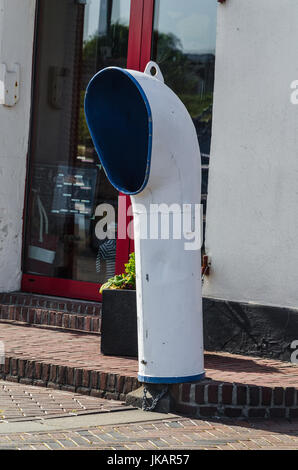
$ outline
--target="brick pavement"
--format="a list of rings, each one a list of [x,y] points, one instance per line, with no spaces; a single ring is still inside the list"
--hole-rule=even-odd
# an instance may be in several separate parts
[[[100,338],[96,336],[82,335],[76,333],[45,330],[0,323],[0,340],[4,341],[7,356],[52,363],[79,368],[83,367],[89,370],[98,370],[137,377],[137,360],[133,358],[127,358],[104,356],[100,354]],[[266,387],[298,387],[298,366],[275,360],[243,356],[226,353],[207,353],[205,355],[205,362],[206,376],[215,381],[247,384]]]
[[[30,327],[0,323],[0,341],[4,341],[6,352],[6,362],[0,369],[3,378],[28,384],[40,385],[115,399],[125,400],[125,395],[139,386],[137,379],[137,360],[133,358],[113,357],[100,355],[100,337],[72,332],[47,330]],[[207,380],[197,384],[186,384],[171,387],[170,391],[174,398],[175,410],[185,414],[191,414],[207,418],[212,416],[245,417],[283,417],[298,418],[298,366],[280,361],[235,355],[227,353],[205,353],[205,365]]]
[[[70,393],[57,390],[25,385],[6,381],[0,381],[0,422],[7,422],[24,420],[30,418],[40,418],[44,419],[56,417],[77,416],[92,413],[98,413],[130,409],[123,402],[112,400],[105,400],[79,394],[75,393]]]
[[[0,340],[4,341],[5,347],[6,355],[10,357],[17,357],[21,359],[35,360],[48,363],[78,368],[83,367],[89,370],[98,370],[108,372],[120,372],[124,375],[133,376],[137,376],[137,359],[133,359],[104,356],[100,354],[100,337],[91,335],[83,335],[78,333],[47,330],[30,327],[0,323]]]
[[[286,421],[278,422],[271,421],[249,422],[231,422],[207,421],[177,417],[153,422],[148,421],[139,423],[101,426],[81,428],[56,432],[34,432],[7,434],[0,434],[0,449],[41,450],[124,450],[166,450],[170,449],[181,450],[298,450],[298,422],[290,423]]]

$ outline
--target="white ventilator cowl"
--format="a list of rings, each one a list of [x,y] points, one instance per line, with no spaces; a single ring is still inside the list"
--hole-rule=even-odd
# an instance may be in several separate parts
[[[156,211],[161,212],[160,221],[166,221],[168,214],[167,206],[172,206],[172,220],[187,217],[193,223],[185,235],[191,236],[195,221],[193,207],[200,205],[201,185],[201,163],[199,146],[193,122],[185,106],[173,91],[165,84],[157,63],[149,62],[144,73],[113,67],[106,68],[95,75],[88,85],[85,101],[85,111],[89,129],[102,165],[112,185],[120,191],[131,196],[133,212],[136,268],[136,282],[138,322],[139,381],[150,383],[177,383],[200,380],[204,377],[201,281],[201,258],[200,245],[195,249],[188,249],[185,237],[177,237],[177,228],[172,222],[169,226],[169,239],[164,239],[166,235],[151,236],[155,231]],[[159,230],[163,231],[165,226],[162,222]]]

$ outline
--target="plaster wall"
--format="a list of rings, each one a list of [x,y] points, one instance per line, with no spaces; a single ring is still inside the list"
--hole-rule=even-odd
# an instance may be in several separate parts
[[[298,307],[298,106],[291,103],[291,83],[298,78],[298,58],[297,54],[298,32],[298,2],[294,0],[228,0],[218,7],[215,95],[207,211],[206,248],[212,264],[210,274],[204,285],[204,296],[213,298],[280,306]]]
[[[35,0],[0,0],[0,63],[5,63],[9,71],[15,62],[20,64],[20,98],[18,103],[12,108],[0,105],[0,291],[12,291],[20,288],[21,274],[21,259],[24,195],[26,172],[26,163],[28,147],[30,118],[33,43],[35,16]]]

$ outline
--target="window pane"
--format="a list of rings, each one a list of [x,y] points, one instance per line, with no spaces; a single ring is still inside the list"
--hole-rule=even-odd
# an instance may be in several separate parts
[[[202,175],[202,203],[206,203],[209,158],[210,152],[214,76],[216,29],[216,16],[217,0],[188,0],[184,3],[179,0],[156,0],[155,5],[152,57],[159,65],[164,76],[166,84],[173,89],[186,106],[193,120],[198,136],[202,157],[203,170]]]

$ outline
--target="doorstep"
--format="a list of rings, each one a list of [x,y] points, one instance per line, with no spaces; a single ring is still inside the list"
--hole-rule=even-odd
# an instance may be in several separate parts
[[[76,332],[40,329],[24,326],[0,323],[0,340],[4,342],[6,355],[5,365],[0,366],[0,378],[16,382],[78,392],[95,396],[123,400],[127,394],[140,386],[137,379],[138,364],[136,359],[131,358],[104,356],[100,353],[100,336],[84,335]],[[205,352],[206,379],[199,383],[174,385],[170,385],[173,411],[204,418],[217,417],[249,418],[254,417],[267,418],[298,418],[298,366],[280,361],[222,353]]]
[[[0,294],[0,321],[12,324],[29,325],[46,328],[85,332],[92,334],[99,334],[101,327],[101,303],[84,301],[18,292],[4,293]]]

